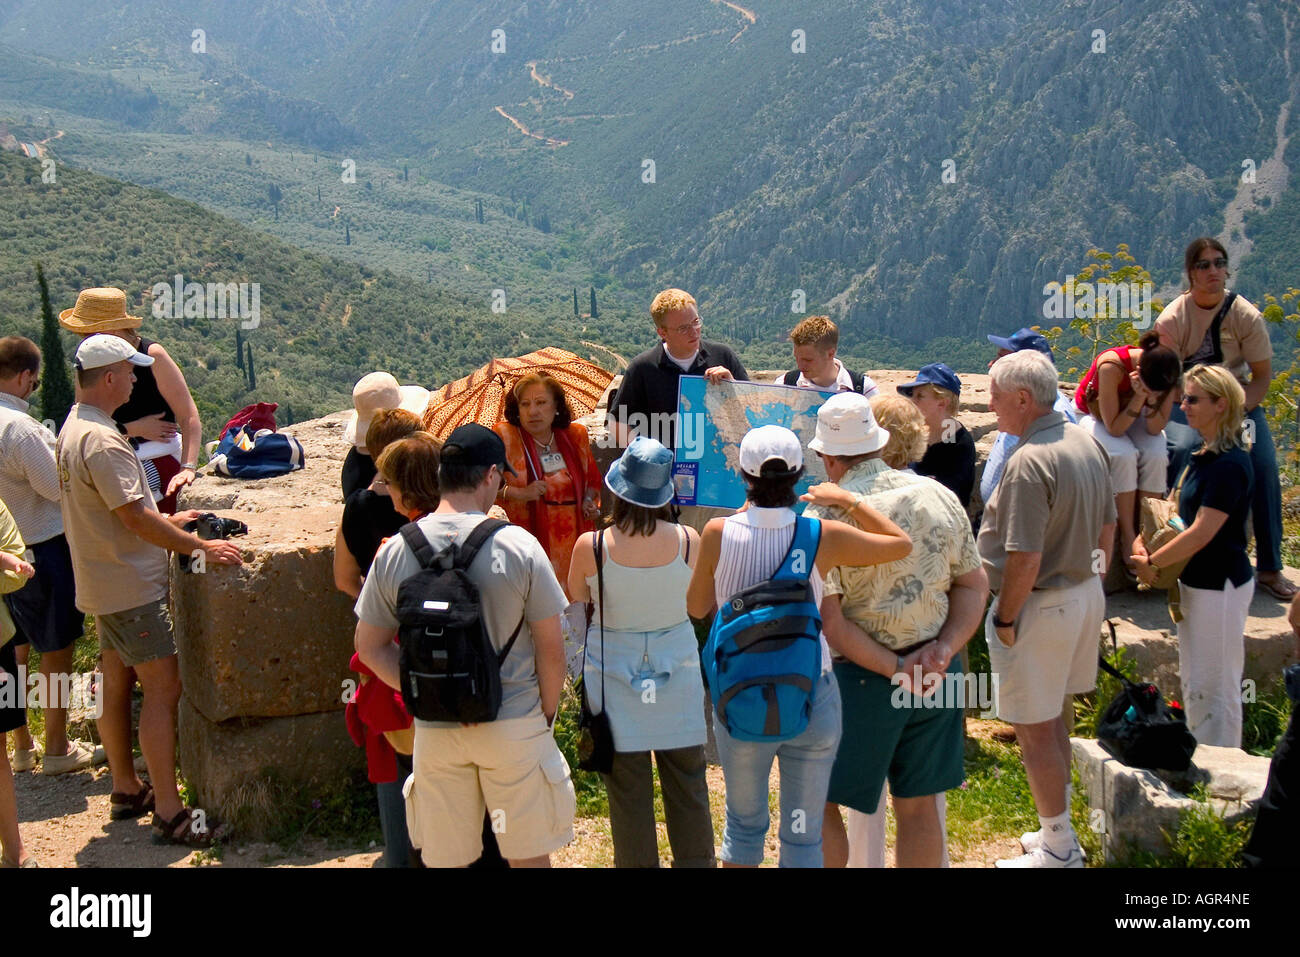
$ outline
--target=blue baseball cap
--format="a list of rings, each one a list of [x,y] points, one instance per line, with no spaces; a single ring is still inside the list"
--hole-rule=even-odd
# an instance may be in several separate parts
[[[1014,333],[1009,337],[1002,337],[991,335],[987,336],[988,341],[1002,349],[1014,352],[1031,349],[1041,352],[1054,362],[1054,356],[1052,350],[1045,337],[1031,328],[1025,327]]]
[[[956,374],[945,363],[934,363],[921,367],[914,382],[897,385],[897,393],[910,397],[915,387],[922,385],[934,385],[945,389],[955,394],[960,394],[961,384]]]

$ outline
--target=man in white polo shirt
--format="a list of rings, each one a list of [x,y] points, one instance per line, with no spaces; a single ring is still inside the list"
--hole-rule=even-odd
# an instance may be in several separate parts
[[[15,643],[33,646],[40,654],[40,669],[46,691],[42,705],[45,723],[43,775],[62,774],[105,762],[105,750],[66,737],[67,690],[73,659],[73,646],[83,633],[84,615],[76,608],[72,565],[61,514],[53,432],[29,415],[28,402],[39,385],[42,357],[37,344],[21,336],[0,337],[0,499],[8,507],[31,554],[35,575],[25,587],[4,597],[17,629]],[[14,770],[32,770],[41,757],[25,725],[14,731]],[[28,663],[25,651],[16,655],[19,666]]]

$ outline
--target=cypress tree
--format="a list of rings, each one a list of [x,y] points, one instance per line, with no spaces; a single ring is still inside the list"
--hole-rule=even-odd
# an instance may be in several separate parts
[[[350,228],[349,224],[345,223],[345,245],[350,245]]]
[[[322,201],[321,193],[321,189],[318,185],[317,191],[318,195],[318,202]]]
[[[249,391],[256,391],[256,381],[253,357],[251,343],[246,345],[247,354],[246,359],[247,369],[248,387]]]
[[[61,428],[75,399],[58,325],[50,300],[48,286],[41,264],[36,262],[35,269],[41,297],[42,321],[41,349],[42,353],[42,381],[40,402],[42,417],[55,421],[56,431]]]
[[[580,314],[576,287],[573,287],[573,310],[575,318],[579,318]]]
[[[593,319],[599,316],[595,291],[593,285],[590,289],[590,312]]]

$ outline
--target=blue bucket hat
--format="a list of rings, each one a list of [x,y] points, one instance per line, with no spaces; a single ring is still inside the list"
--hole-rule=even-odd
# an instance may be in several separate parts
[[[606,486],[618,497],[632,504],[650,508],[658,508],[668,504],[674,497],[673,467],[674,457],[672,452],[657,440],[642,436],[636,438],[610,467],[605,479]]]
[[[1054,362],[1053,352],[1045,337],[1027,326],[1014,333],[1009,337],[1002,337],[991,335],[987,336],[988,341],[1002,349],[1015,353],[1026,349],[1031,349],[1041,352]]]
[[[934,363],[921,367],[914,382],[897,385],[897,392],[910,398],[914,389],[921,385],[935,385],[959,395],[961,390],[961,383],[956,374],[945,363]]]

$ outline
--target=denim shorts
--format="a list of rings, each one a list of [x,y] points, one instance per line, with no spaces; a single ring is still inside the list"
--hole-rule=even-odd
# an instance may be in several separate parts
[[[824,672],[814,688],[811,718],[804,732],[790,740],[771,742],[740,741],[731,737],[719,721],[713,723],[726,789],[726,815],[720,860],[737,865],[757,866],[763,862],[765,837],[769,826],[769,774],[774,757],[779,765],[780,792],[779,807],[780,867],[822,868],[822,820],[832,770],[841,735],[841,703],[838,685],[831,671]]]

